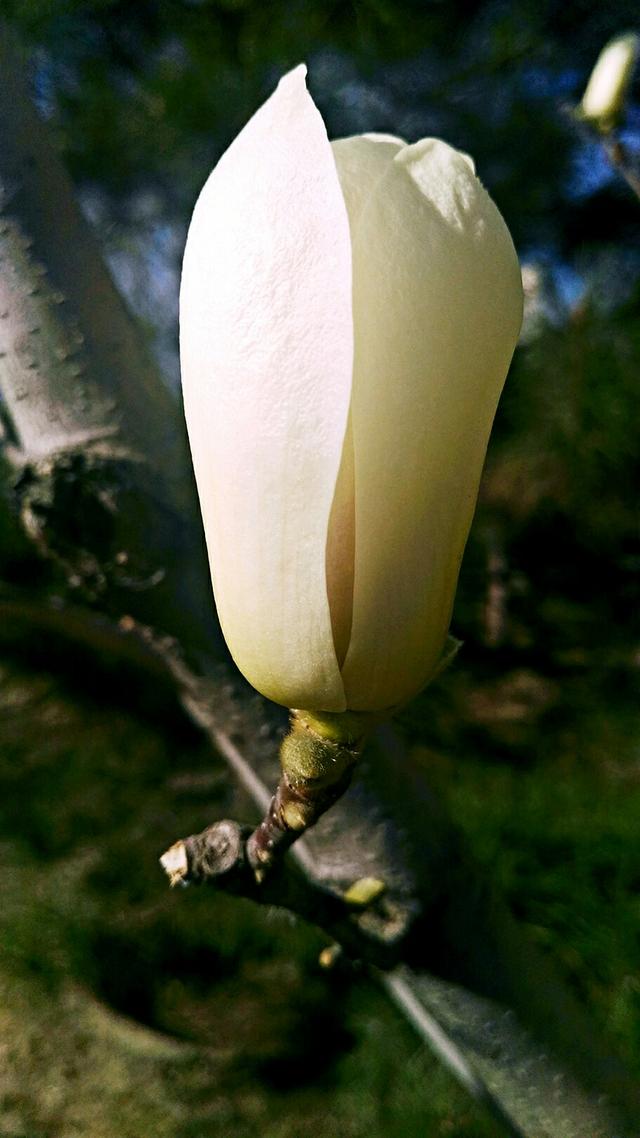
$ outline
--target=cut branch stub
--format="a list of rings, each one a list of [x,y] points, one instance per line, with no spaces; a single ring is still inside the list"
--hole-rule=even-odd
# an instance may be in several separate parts
[[[247,846],[251,828],[226,819],[215,823],[203,831],[176,843],[160,857],[160,861],[172,885],[208,884],[224,891],[273,907],[284,908],[324,929],[330,937],[342,944],[353,959],[361,959],[383,968],[390,968],[398,961],[400,948],[407,931],[406,921],[393,902],[377,894],[371,901],[370,907],[364,911],[346,897],[306,878],[292,859],[275,859],[270,866],[269,873],[260,878],[249,861]]]

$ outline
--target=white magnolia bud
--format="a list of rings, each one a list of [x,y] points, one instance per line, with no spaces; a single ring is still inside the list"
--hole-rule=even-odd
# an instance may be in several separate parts
[[[640,37],[635,33],[629,33],[615,38],[607,44],[600,54],[590,77],[579,108],[580,116],[605,132],[616,125],[623,113],[625,102],[640,48]]]
[[[411,146],[389,136],[365,135],[329,143],[324,124],[305,87],[305,67],[289,73],[224,154],[199,196],[188,235],[181,290],[181,354],[185,408],[220,620],[232,656],[256,689],[284,706],[332,711],[387,709],[415,695],[435,673],[446,639],[462,553],[471,523],[489,432],[521,323],[522,289],[517,257],[504,220],[476,177],[471,160],[439,140],[425,139]]]

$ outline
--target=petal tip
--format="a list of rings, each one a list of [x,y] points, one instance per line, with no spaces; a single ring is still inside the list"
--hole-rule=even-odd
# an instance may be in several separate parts
[[[447,164],[458,165],[462,163],[475,174],[475,164],[470,155],[457,149],[441,139],[433,137],[427,137],[405,146],[395,155],[394,161],[400,165],[411,167],[424,162],[428,162],[443,167]]]
[[[302,62],[281,77],[278,84],[278,88],[282,93],[293,92],[302,88],[306,92],[306,79],[308,72],[306,63]]]
[[[363,137],[372,142],[379,143],[395,144],[402,147],[407,145],[406,140],[392,134],[381,132],[365,132]]]

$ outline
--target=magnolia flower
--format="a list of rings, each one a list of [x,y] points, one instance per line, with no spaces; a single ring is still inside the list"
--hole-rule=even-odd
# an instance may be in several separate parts
[[[521,323],[522,293],[518,261],[504,220],[476,177],[471,159],[434,138],[407,145],[397,137],[369,134],[329,143],[321,116],[306,90],[304,66],[289,73],[224,154],[200,194],[189,232],[181,288],[181,355],[185,409],[220,621],[236,665],[260,692],[285,706],[334,712],[387,710],[415,695],[436,672],[447,635],[460,563],[473,513],[488,436]]]
[[[591,74],[579,108],[580,117],[593,123],[600,129],[606,132],[616,125],[622,113],[640,48],[640,37],[635,33],[627,33],[610,41],[601,52]]]

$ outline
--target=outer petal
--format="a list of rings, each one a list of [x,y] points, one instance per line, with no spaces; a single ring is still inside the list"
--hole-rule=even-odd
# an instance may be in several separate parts
[[[236,664],[255,687],[269,697],[288,706],[342,711],[346,703],[334,649],[325,578],[325,553],[328,523],[348,416],[352,370],[351,250],[347,214],[324,124],[305,88],[303,66],[286,76],[227,151],[205,185],[194,212],[185,253],[181,294],[181,354],[185,408],[221,626]]]
[[[348,707],[363,710],[394,706],[418,692],[434,671],[446,637],[461,558],[472,517],[490,428],[521,323],[522,297],[519,267],[509,233],[498,211],[474,175],[470,159],[435,139],[401,149],[369,197],[352,234],[353,252],[355,353],[352,410],[355,463],[355,572],[352,629],[348,653],[342,669]]]

